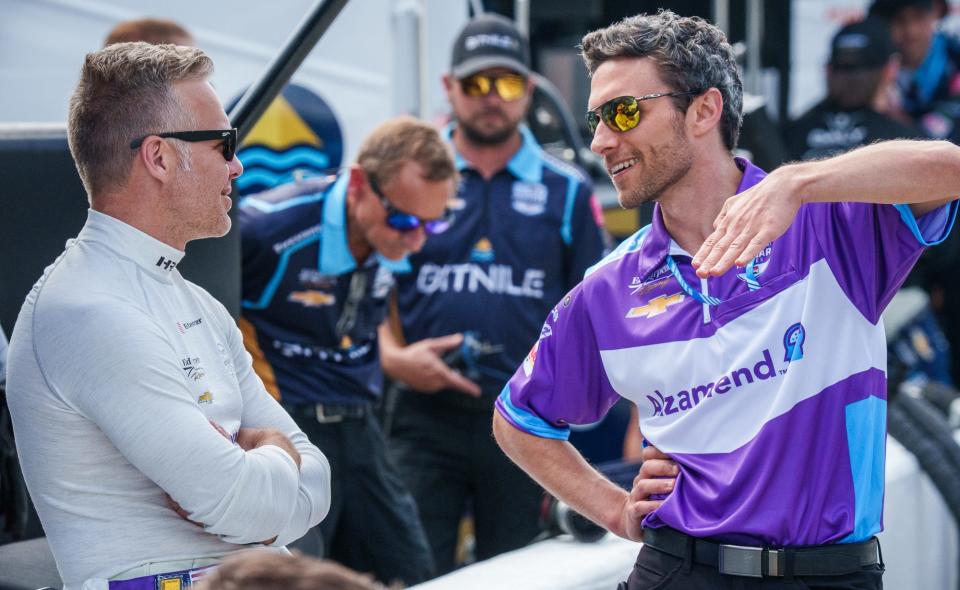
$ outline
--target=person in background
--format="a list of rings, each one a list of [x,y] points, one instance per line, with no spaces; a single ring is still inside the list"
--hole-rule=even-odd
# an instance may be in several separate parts
[[[389,590],[369,575],[357,573],[331,561],[317,559],[302,555],[284,555],[247,552],[231,556],[199,581],[193,590]],[[390,590],[399,590],[399,585],[392,585]]]
[[[91,205],[85,226],[38,281],[24,303],[12,335],[8,358],[8,400],[23,474],[67,590],[119,590],[186,585],[222,557],[238,550],[279,551],[323,519],[330,507],[330,468],[326,459],[268,393],[254,372],[233,319],[219,302],[178,273],[188,241],[225,235],[230,228],[231,182],[243,172],[235,155],[237,137],[209,81],[214,63],[198,48],[140,43],[117,43],[87,55],[69,107],[68,143]]]
[[[889,23],[892,37],[903,59],[898,85],[902,99],[901,109],[927,137],[947,139],[955,143],[960,141],[960,41],[938,28],[949,7],[945,0],[874,0],[869,13],[885,19]],[[960,296],[956,282],[951,279],[960,271],[960,234],[953,232],[941,247],[925,252],[910,278],[911,283],[919,285],[930,294],[931,304],[949,343],[953,382],[960,382],[960,306],[946,304]]]
[[[104,42],[104,47],[116,43],[141,41],[153,44],[170,44],[188,46],[196,46],[197,44],[191,33],[183,26],[172,20],[156,18],[140,18],[121,22],[114,26],[108,34]]]
[[[868,14],[884,19],[889,24],[891,36],[901,56],[901,66],[898,79],[900,105],[895,105],[921,129],[927,137],[950,140],[957,144],[960,135],[960,41],[938,30],[939,21],[946,15],[947,6],[945,0],[874,0]]]
[[[830,61],[827,67],[827,97],[787,126],[785,134],[791,158],[797,160],[820,159],[884,139],[923,137],[919,129],[897,120],[883,113],[890,110],[885,102],[896,84],[899,66],[899,56],[890,36],[888,24],[878,17],[872,16],[862,21],[844,26],[837,32],[831,43]]]
[[[522,123],[532,95],[528,41],[507,18],[487,13],[467,23],[455,40],[450,71],[443,79],[455,122],[444,132],[453,146],[462,181],[452,207],[455,218],[450,230],[429,240],[420,252],[410,257],[412,272],[397,278],[398,331],[386,324],[381,330],[382,360],[386,374],[404,385],[393,416],[391,444],[400,472],[417,501],[439,574],[453,569],[461,517],[470,509],[474,518],[477,558],[484,559],[524,545],[537,536],[541,489],[502,455],[490,436],[490,409],[513,368],[540,334],[541,318],[605,251],[600,209],[584,172],[545,153]]]
[[[375,413],[383,393],[377,329],[387,315],[387,301],[395,282],[394,274],[409,271],[408,254],[420,250],[429,236],[440,234],[448,225],[447,203],[456,190],[457,173],[450,149],[433,127],[406,116],[379,125],[362,143],[355,163],[336,176],[290,183],[244,199],[240,207],[243,282],[241,329],[256,369],[269,390],[332,463],[332,510],[320,526],[326,556],[361,571],[373,572],[380,580],[415,584],[433,575],[433,563],[415,503],[388,458],[384,438]]]

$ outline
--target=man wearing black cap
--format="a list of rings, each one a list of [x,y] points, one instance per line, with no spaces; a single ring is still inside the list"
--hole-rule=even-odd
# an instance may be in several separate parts
[[[491,437],[491,414],[496,396],[540,335],[543,317],[583,275],[585,270],[600,258],[604,248],[600,213],[588,179],[580,170],[545,153],[522,122],[528,110],[533,89],[528,42],[507,18],[485,14],[467,24],[455,41],[450,72],[443,78],[455,121],[446,132],[456,152],[461,184],[452,208],[457,216],[447,233],[430,238],[421,252],[411,257],[412,272],[397,280],[398,331],[381,328],[382,363],[386,374],[405,385],[394,414],[391,443],[402,475],[417,501],[439,573],[454,568],[459,525],[465,510],[473,510],[477,558],[482,559],[525,545],[537,535],[541,489],[505,458]]]
[[[960,42],[937,30],[939,21],[945,15],[947,6],[945,0],[874,0],[869,13],[888,20],[893,41],[902,55],[902,66],[898,82],[902,95],[902,107],[927,136],[934,138],[949,139],[956,144],[960,138],[960,129],[957,124],[960,119]]]
[[[786,141],[792,159],[820,159],[883,139],[921,137],[919,130],[881,113],[887,108],[886,100],[896,79],[899,62],[886,22],[876,17],[870,17],[863,21],[845,26],[832,38],[830,62],[827,67],[827,79],[828,95],[824,100],[787,127]]]

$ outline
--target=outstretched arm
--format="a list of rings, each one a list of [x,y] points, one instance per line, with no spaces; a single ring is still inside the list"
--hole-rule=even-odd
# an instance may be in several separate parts
[[[825,160],[787,165],[776,170],[757,185],[727,200],[714,223],[715,229],[693,258],[693,264],[701,277],[722,275],[734,265],[745,266],[769,243],[783,234],[793,221],[801,204],[816,202],[856,202],[909,205],[916,218],[956,199],[960,192],[960,147],[945,141],[896,140],[877,143]]]

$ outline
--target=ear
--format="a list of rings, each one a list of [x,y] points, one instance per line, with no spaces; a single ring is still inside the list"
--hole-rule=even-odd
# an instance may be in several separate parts
[[[349,178],[347,188],[347,200],[351,203],[362,200],[365,194],[366,188],[368,186],[366,173],[357,164],[352,164],[349,170]]]
[[[175,150],[164,140],[156,136],[150,136],[144,140],[137,153],[137,160],[141,163],[148,174],[160,182],[165,183],[170,181],[178,164],[177,160],[178,156]]]
[[[691,133],[695,137],[703,136],[718,128],[723,111],[723,98],[719,90],[715,88],[710,88],[694,99],[687,111],[687,123]]]
[[[177,152],[165,141],[154,134],[144,140],[137,154],[137,158],[149,175],[161,182],[170,182],[177,167]]]

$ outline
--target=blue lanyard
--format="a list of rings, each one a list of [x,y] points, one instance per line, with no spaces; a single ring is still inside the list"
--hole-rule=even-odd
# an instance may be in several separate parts
[[[707,295],[689,285],[683,277],[676,262],[671,255],[668,254],[665,261],[673,276],[677,281],[684,292],[695,300],[702,304],[717,306],[723,301],[718,298]],[[748,288],[752,291],[756,291],[761,287],[756,272],[756,257],[745,267],[745,277]]]
[[[666,258],[666,263],[672,274],[677,281],[684,292],[695,300],[702,304],[717,306],[721,303],[720,299],[705,294],[689,285],[682,276],[678,266],[672,256],[668,254]]]
[[[755,257],[747,267],[746,266],[744,275],[745,281],[748,287],[751,291],[756,291],[761,287],[756,272],[757,265]]]

